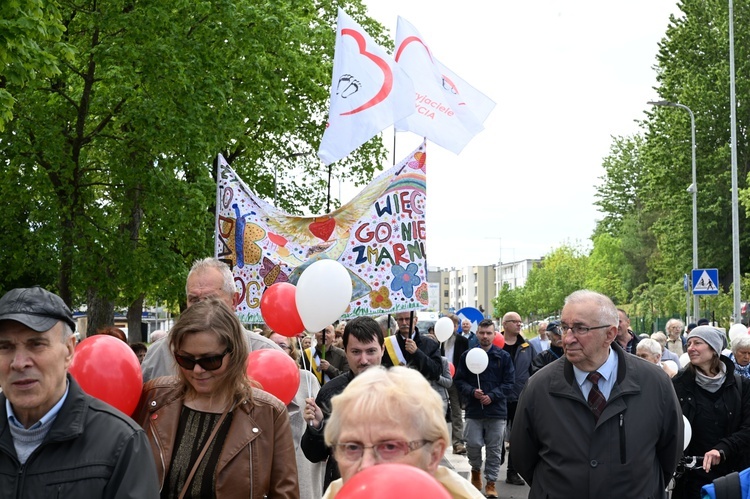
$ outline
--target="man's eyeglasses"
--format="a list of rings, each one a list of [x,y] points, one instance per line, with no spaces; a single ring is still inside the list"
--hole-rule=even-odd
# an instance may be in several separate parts
[[[372,449],[378,461],[386,462],[396,460],[432,442],[425,440],[409,441],[392,441],[377,442],[374,446],[366,446],[357,442],[347,442],[335,444],[336,456],[337,460],[345,460],[353,462],[362,459],[365,449]]]
[[[512,323],[521,324],[524,322],[521,320],[507,320],[502,323]]]
[[[611,326],[609,325],[604,325],[593,327],[589,327],[583,326],[579,324],[569,325],[561,323],[559,327],[560,331],[562,335],[566,334],[568,330],[571,330],[575,336],[581,336],[586,334],[593,330],[601,329],[606,328]]]
[[[206,371],[211,371],[219,369],[223,363],[224,356],[231,351],[227,348],[222,354],[208,357],[203,357],[198,359],[174,353],[174,356],[176,361],[179,366],[187,370],[193,370],[196,364]]]

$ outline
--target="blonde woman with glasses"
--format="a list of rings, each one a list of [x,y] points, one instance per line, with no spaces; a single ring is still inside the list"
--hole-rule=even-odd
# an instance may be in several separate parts
[[[442,411],[442,401],[423,376],[413,369],[402,367],[394,367],[387,370],[381,367],[372,367],[355,377],[341,394],[332,398],[332,413],[325,431],[325,442],[332,448],[341,473],[341,478],[331,483],[323,499],[334,499],[342,486],[358,472],[370,467],[385,463],[398,463],[414,466],[430,474],[455,498],[483,498],[484,496],[466,480],[450,470],[439,465],[449,442],[447,426]]]

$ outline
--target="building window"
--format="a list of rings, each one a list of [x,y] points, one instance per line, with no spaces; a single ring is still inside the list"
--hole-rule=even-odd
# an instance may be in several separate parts
[[[444,285],[449,285],[449,278],[445,277],[447,278],[444,278]]]
[[[449,292],[450,291],[446,290],[444,292],[444,297],[448,298],[449,296]]]

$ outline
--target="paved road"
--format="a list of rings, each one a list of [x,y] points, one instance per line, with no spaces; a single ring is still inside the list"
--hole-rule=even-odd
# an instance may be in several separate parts
[[[507,470],[507,466],[503,463],[496,484],[496,489],[500,498],[505,499],[526,499],[530,490],[527,485],[521,486],[512,485],[505,483]],[[450,446],[445,454],[445,458],[452,466],[458,474],[469,480],[471,467],[466,456],[454,455]]]

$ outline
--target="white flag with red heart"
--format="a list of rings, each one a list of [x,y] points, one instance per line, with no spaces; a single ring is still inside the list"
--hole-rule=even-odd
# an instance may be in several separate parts
[[[328,123],[319,147],[318,156],[327,165],[343,158],[384,129],[414,112],[414,87],[409,77],[395,62],[392,57],[367,34],[364,29],[351,19],[343,10],[339,8]]]
[[[395,124],[397,129],[411,131],[428,139],[446,149],[458,154],[473,137],[483,129],[483,123],[496,104],[493,101],[467,83],[445,67],[435,58],[420,33],[407,21],[399,16],[397,27],[395,59],[398,65],[403,68],[410,77],[415,87],[415,113]]]

